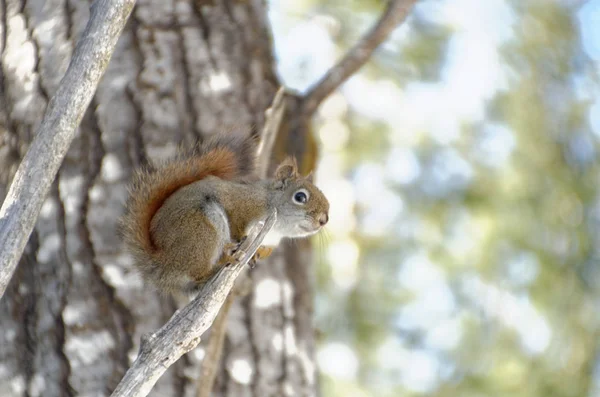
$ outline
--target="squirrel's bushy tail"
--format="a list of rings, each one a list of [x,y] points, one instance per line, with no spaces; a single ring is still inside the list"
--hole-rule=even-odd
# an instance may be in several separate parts
[[[191,150],[180,153],[177,157],[158,167],[148,167],[135,171],[129,190],[129,197],[126,204],[125,212],[120,221],[120,229],[127,244],[139,265],[152,267],[157,249],[152,239],[150,228],[152,218],[167,199],[180,188],[209,176],[214,176],[227,180],[233,180],[251,175],[254,169],[256,146],[256,140],[252,137],[243,137],[227,134],[217,134]]]

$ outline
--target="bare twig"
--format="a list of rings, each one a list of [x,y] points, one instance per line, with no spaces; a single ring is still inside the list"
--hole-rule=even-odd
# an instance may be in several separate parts
[[[211,331],[201,366],[201,375],[197,383],[197,397],[207,397],[211,394],[217,374],[217,368],[220,362],[225,338],[228,314],[237,294],[234,288],[227,298],[211,326]],[[239,276],[244,278],[244,275]]]
[[[222,268],[215,276],[211,278],[198,294],[194,300],[180,310],[176,312],[166,324],[153,334],[142,338],[139,355],[125,375],[113,393],[111,397],[139,397],[146,396],[163,373],[184,354],[188,352],[197,346],[203,333],[210,327],[234,284],[235,280],[246,264],[253,256],[264,238],[274,225],[278,214],[274,210],[265,220],[263,225],[256,225],[235,254],[236,260],[234,264]]]
[[[0,297],[2,296],[12,276],[36,221],[43,202],[74,136],[75,131],[83,116],[105,71],[115,47],[118,38],[135,4],[135,0],[97,0],[92,3],[89,21],[75,49],[69,66],[56,93],[49,102],[44,116],[35,138],[20,164],[0,211]]]
[[[373,52],[408,15],[412,7],[418,0],[390,0],[388,6],[375,26],[360,39],[346,54],[341,61],[328,71],[324,77],[309,89],[305,96],[303,111],[307,114],[312,114],[323,100],[335,90],[362,66],[367,62]]]
[[[206,347],[206,353],[203,359],[201,367],[201,377],[199,378],[197,397],[209,397],[212,391],[223,348],[228,312],[235,299],[235,295],[242,295],[238,288],[238,291],[232,291],[226,300],[214,321],[211,327],[211,332],[209,341]],[[260,138],[261,140],[257,150],[256,165],[257,175],[262,179],[266,178],[272,153],[272,149],[285,111],[285,90],[282,85],[274,96],[271,106],[265,112],[265,121]]]
[[[277,92],[270,107],[265,112],[265,123],[261,135],[261,139],[257,155],[257,173],[260,178],[266,178],[273,147],[285,110],[285,102],[284,98],[285,90],[282,85]]]

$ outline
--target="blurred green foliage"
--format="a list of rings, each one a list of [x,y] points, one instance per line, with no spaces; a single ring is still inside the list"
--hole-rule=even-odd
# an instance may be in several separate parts
[[[562,396],[599,396],[600,277],[599,266],[600,215],[598,138],[589,122],[590,107],[598,97],[598,67],[584,54],[576,9],[558,1],[505,0],[512,14],[509,39],[502,40],[497,49],[506,82],[500,82],[490,98],[484,98],[483,117],[463,117],[457,138],[441,139],[419,125],[402,137],[387,120],[371,118],[350,106],[340,119],[351,129],[348,139],[330,155],[341,162],[341,178],[352,182],[355,197],[362,195],[361,174],[369,167],[382,173],[383,192],[370,202],[354,201],[355,226],[341,239],[357,243],[359,255],[353,282],[340,284],[332,255],[322,254],[318,271],[317,324],[321,332],[320,352],[334,359],[345,356],[325,349],[334,342],[349,346],[357,361],[356,371],[337,373],[324,367],[322,385],[325,396]],[[360,74],[367,80],[391,82],[402,93],[416,82],[435,84],[443,79],[455,35],[463,34],[442,18],[428,15],[430,8],[418,6],[407,24],[378,52]],[[340,24],[332,36],[341,55],[374,22],[384,6],[384,1],[309,0],[303,4],[307,13],[330,16]],[[393,217],[380,232],[369,232],[367,225],[377,207],[384,207],[387,192],[400,209],[389,213]],[[394,150],[416,161],[418,171],[413,178],[394,178]],[[318,129],[328,123],[325,115],[315,123]],[[330,247],[339,239],[332,233]]]

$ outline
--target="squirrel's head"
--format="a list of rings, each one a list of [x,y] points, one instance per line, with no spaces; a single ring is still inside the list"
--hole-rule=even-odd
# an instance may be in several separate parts
[[[314,185],[312,175],[305,177],[299,174],[295,159],[288,158],[278,166],[275,173],[272,203],[278,210],[277,230],[285,237],[305,237],[316,233],[328,222],[329,202],[322,192]]]

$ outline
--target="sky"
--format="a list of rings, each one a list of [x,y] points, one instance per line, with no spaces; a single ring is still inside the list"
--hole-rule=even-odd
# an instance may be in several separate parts
[[[591,0],[581,7],[577,13],[580,23],[581,32],[583,47],[587,55],[597,63],[597,69],[600,74],[600,0]],[[596,135],[600,136],[600,95],[597,95],[597,99],[590,111],[590,121],[593,129]]]

